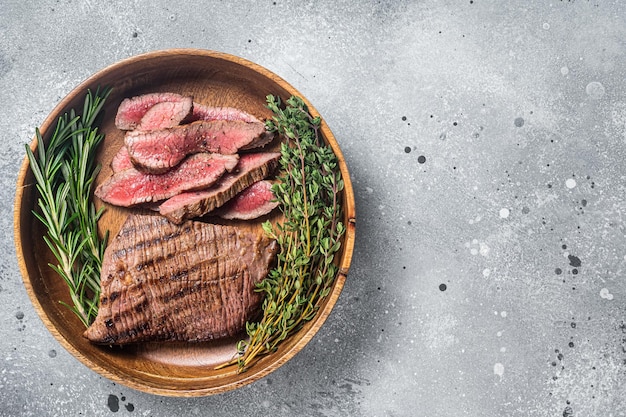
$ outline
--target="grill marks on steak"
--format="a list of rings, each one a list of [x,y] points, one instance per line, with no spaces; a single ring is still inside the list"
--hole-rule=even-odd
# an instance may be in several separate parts
[[[210,152],[224,154],[235,154],[241,148],[251,144],[263,137],[266,132],[264,123],[249,123],[237,120],[218,120],[214,121],[200,121],[165,129],[147,132],[141,131],[126,132],[125,144],[135,165],[148,172],[155,173],[162,173],[174,167],[188,155],[199,152]]]
[[[242,154],[235,168],[230,173],[226,174],[213,186],[207,189],[191,192],[185,192],[170,198],[159,206],[159,212],[174,223],[180,223],[187,219],[202,216],[221,206],[236,195],[254,183],[268,177],[278,165],[281,154],[277,152],[264,152],[262,153]]]
[[[142,119],[151,108],[157,104],[166,102],[173,103],[183,103],[183,107],[187,106],[189,109],[185,115],[179,121],[179,122],[188,116],[193,105],[193,98],[174,93],[151,93],[124,99],[119,105],[115,120],[115,126],[122,130],[132,130],[141,124]]]
[[[205,188],[217,182],[225,172],[230,171],[235,168],[239,159],[237,155],[228,155],[200,153],[191,156],[184,161],[174,170],[158,175],[144,173],[134,168],[129,168],[115,173],[107,180],[96,188],[95,195],[104,201],[114,205],[125,207],[167,199],[184,191]]]
[[[266,276],[277,252],[276,242],[261,234],[245,232],[240,228],[190,221],[176,226],[162,216],[131,214],[104,253],[102,270],[100,308],[94,323],[86,330],[85,335],[91,342],[106,344],[124,344],[145,341],[202,341],[237,335],[259,308],[263,295],[254,291],[256,283]]]

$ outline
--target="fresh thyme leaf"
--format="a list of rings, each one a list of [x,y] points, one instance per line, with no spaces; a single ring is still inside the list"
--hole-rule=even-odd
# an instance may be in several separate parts
[[[262,282],[258,284],[257,291],[264,292],[263,315],[259,322],[247,324],[246,329],[249,339],[238,343],[237,348],[240,356],[220,367],[237,364],[239,372],[243,372],[263,356],[276,350],[281,342],[296,332],[308,321],[314,318],[324,297],[330,293],[338,268],[333,262],[334,256],[339,250],[345,229],[341,221],[342,210],[339,199],[343,184],[336,157],[331,148],[323,143],[319,130],[321,122],[320,117],[312,117],[302,99],[294,96],[288,99],[284,109],[279,98],[269,95],[267,99],[267,106],[275,115],[265,123],[268,129],[288,139],[281,146],[280,172],[277,183],[272,187],[284,215],[284,221],[274,225],[268,222],[263,223],[263,231],[278,242],[279,248],[277,265]]]
[[[74,109],[58,118],[56,128],[46,145],[40,131],[36,128],[37,149],[35,154],[26,144],[26,152],[39,194],[38,205],[39,211],[33,210],[33,214],[46,228],[47,233],[43,238],[58,263],[49,265],[67,284],[72,304],[63,303],[76,314],[85,326],[89,325],[97,314],[99,298],[101,261],[108,238],[108,233],[101,239],[98,233],[97,223],[102,214],[102,210],[97,211],[91,199],[91,188],[100,167],[96,165],[95,156],[98,146],[105,137],[99,133],[96,125],[97,119],[111,90],[106,88],[101,91],[97,89],[95,93],[88,91],[84,103],[82,114],[78,116]]]

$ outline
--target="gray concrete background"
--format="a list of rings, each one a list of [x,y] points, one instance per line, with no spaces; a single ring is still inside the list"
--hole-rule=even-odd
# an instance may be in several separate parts
[[[238,416],[622,416],[626,415],[626,201],[626,2],[597,0],[537,1],[456,0],[452,1],[211,1],[199,2],[141,1],[0,1],[0,256],[0,416]],[[183,399],[152,396],[113,383],[89,370],[65,351],[47,331],[30,304],[16,264],[12,224],[15,183],[25,144],[60,99],[89,75],[127,56],[171,47],[195,47],[221,51],[247,58],[277,73],[308,97],[329,123],[347,159],[356,192],[358,235],[349,279],[333,314],[313,341],[291,361],[260,382],[226,394],[205,398]]]

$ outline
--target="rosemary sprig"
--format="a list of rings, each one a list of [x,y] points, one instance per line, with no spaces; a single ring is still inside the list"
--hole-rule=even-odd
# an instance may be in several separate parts
[[[333,263],[334,256],[340,248],[340,240],[345,230],[341,220],[341,207],[338,194],[343,190],[343,181],[337,166],[337,159],[331,148],[323,143],[319,131],[321,121],[320,117],[312,117],[302,99],[294,96],[287,100],[285,109],[281,108],[280,98],[269,95],[267,99],[267,106],[275,115],[266,122],[268,129],[281,135],[288,140],[281,145],[281,173],[273,189],[284,215],[284,222],[273,225],[267,221],[263,225],[263,230],[279,244],[278,264],[258,286],[257,290],[264,293],[263,315],[260,321],[247,324],[246,329],[249,339],[238,343],[238,357],[222,366],[237,364],[239,372],[243,372],[264,355],[275,351],[280,343],[294,333],[315,316],[323,299],[329,294],[339,268]]]
[[[94,94],[88,90],[84,103],[82,115],[77,115],[74,109],[58,118],[56,128],[46,145],[40,131],[36,128],[37,149],[35,154],[27,144],[26,151],[40,196],[38,200],[39,211],[33,210],[33,214],[46,226],[47,234],[43,237],[58,263],[48,265],[61,276],[68,286],[72,305],[62,302],[76,314],[85,326],[89,325],[97,314],[100,288],[100,273],[102,256],[108,239],[108,233],[102,238],[98,235],[97,222],[102,215],[103,209],[97,211],[91,199],[91,187],[100,168],[95,161],[95,152],[105,135],[98,133],[96,121],[111,90],[105,87],[101,92],[98,88]]]

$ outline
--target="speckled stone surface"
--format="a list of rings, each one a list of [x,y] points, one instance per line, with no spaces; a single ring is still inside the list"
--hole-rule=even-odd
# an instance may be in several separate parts
[[[113,2],[55,0],[35,1],[1,0],[0,11],[0,255],[0,416],[268,416],[565,416],[626,416],[626,3],[618,0],[522,1],[471,0],[439,1],[206,1],[190,6],[164,0]],[[351,170],[357,202],[357,240],[350,276],[334,312],[314,340],[292,360],[265,379],[236,391],[211,397],[186,399],[152,396],[113,383],[85,367],[65,351],[46,330],[29,301],[18,270],[13,243],[13,204],[17,171],[34,130],[64,95],[93,73],[125,57],[174,46],[217,50],[247,58],[280,75],[312,101],[334,132]]]

